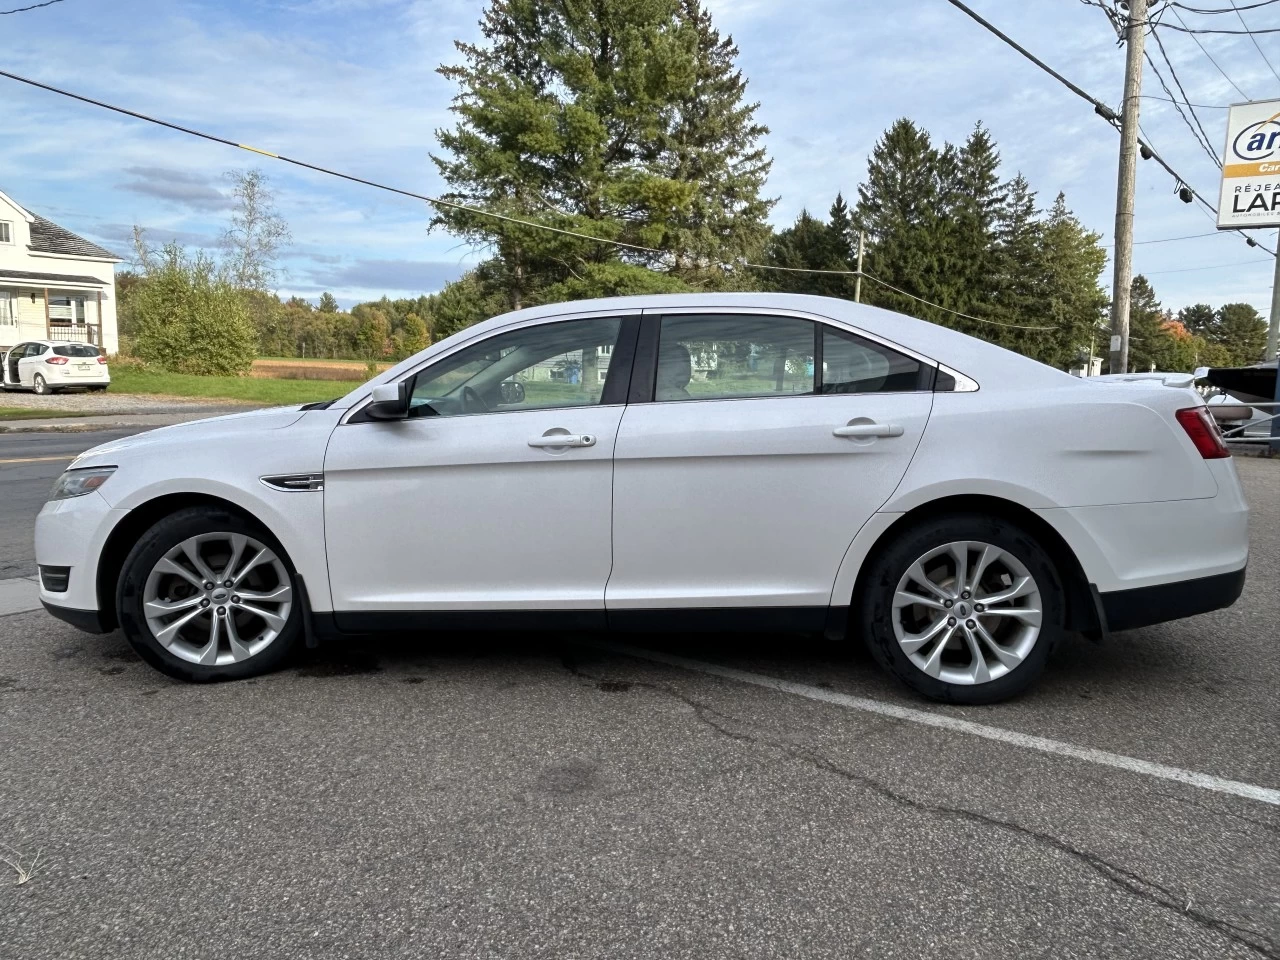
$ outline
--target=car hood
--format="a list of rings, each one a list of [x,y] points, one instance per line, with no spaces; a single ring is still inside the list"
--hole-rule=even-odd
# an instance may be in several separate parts
[[[259,434],[263,432],[286,428],[306,414],[301,406],[269,408],[225,415],[167,426],[111,441],[85,451],[74,461],[73,466],[86,466],[103,463],[123,453],[151,453],[166,447],[180,447],[230,435]]]

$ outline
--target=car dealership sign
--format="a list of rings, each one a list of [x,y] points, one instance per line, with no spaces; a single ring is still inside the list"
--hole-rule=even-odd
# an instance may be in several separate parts
[[[1221,229],[1230,228],[1280,226],[1280,100],[1236,104],[1230,107],[1217,226]]]

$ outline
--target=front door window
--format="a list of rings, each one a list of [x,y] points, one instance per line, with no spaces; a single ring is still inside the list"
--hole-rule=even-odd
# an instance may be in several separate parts
[[[597,318],[542,324],[500,334],[463,349],[421,371],[414,380],[410,417],[447,416],[599,405],[608,384],[612,351],[621,330],[620,318]]]

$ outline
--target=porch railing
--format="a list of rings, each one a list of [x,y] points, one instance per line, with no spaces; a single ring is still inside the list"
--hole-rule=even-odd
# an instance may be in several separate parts
[[[58,341],[86,343],[101,348],[102,344],[101,324],[72,322],[50,318],[47,330],[49,340]]]

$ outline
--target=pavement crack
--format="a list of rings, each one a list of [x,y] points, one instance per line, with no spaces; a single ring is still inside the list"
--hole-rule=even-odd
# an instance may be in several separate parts
[[[965,808],[926,803],[895,790],[875,779],[840,766],[817,752],[780,740],[730,729],[724,721],[750,727],[749,722],[723,714],[667,685],[645,681],[633,681],[635,686],[647,688],[668,696],[690,707],[699,721],[717,735],[738,742],[779,750],[822,771],[858,785],[902,807],[929,815],[951,817],[993,828],[1022,837],[1042,847],[1064,855],[1085,866],[1110,883],[1137,898],[1192,922],[1269,960],[1280,960],[1280,950],[1265,934],[1211,915],[1193,906],[1190,898],[1097,855],[1081,849],[1051,834]],[[584,672],[567,656],[561,659],[563,667],[573,675],[595,683],[603,679]]]

